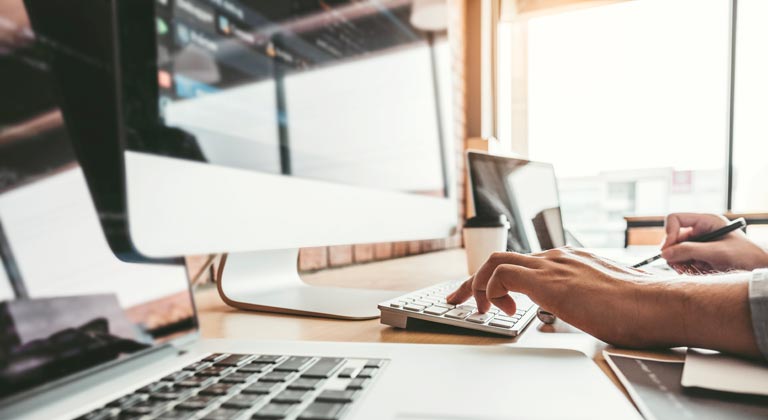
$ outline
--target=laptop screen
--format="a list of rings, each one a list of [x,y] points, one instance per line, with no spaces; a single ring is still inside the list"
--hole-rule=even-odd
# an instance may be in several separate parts
[[[118,259],[110,249],[82,171],[73,151],[71,139],[55,93],[58,89],[51,74],[50,52],[55,40],[33,35],[22,0],[5,0],[0,3],[0,138],[0,327],[0,400],[6,401],[11,397],[137,354],[173,339],[196,331],[196,320],[185,268],[180,263],[128,263]]]
[[[560,209],[559,198],[554,170],[551,164],[478,153],[468,153],[468,163],[475,213],[479,216],[492,216],[505,215],[510,222],[510,229],[508,239],[508,250],[523,253],[537,252],[566,245]]]

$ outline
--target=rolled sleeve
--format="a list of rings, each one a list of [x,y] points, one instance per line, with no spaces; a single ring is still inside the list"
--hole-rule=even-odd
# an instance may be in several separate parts
[[[766,360],[768,360],[768,269],[758,269],[753,271],[749,287],[749,296],[752,324],[758,347]]]

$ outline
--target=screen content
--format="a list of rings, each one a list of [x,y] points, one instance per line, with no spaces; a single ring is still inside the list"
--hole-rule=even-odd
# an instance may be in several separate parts
[[[185,269],[182,265],[126,263],[118,259],[110,250],[81,168],[76,158],[55,92],[56,88],[48,58],[49,52],[32,32],[22,0],[4,0],[0,5],[0,143],[0,399],[136,353],[196,330],[196,323]],[[48,47],[57,45],[47,38]]]
[[[406,0],[353,1],[349,0],[155,0],[159,114],[165,126],[184,131],[192,149],[198,149],[202,160],[213,164],[380,189],[439,196],[445,196],[444,144],[452,121],[444,116],[450,108],[450,62],[446,30],[420,28],[411,22],[419,3]]]
[[[566,245],[559,203],[559,199],[555,175],[552,165],[517,159],[471,153],[469,157],[469,165],[475,212],[479,216],[492,216],[505,215],[510,222],[508,241],[508,250],[521,253],[537,252]]]

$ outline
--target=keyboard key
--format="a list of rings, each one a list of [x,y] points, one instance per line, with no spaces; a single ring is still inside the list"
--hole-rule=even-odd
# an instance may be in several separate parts
[[[287,389],[298,390],[312,390],[316,388],[323,379],[305,378],[299,378],[288,385]]]
[[[384,360],[380,359],[370,359],[365,363],[364,367],[367,368],[379,368],[383,366],[384,364]]]
[[[369,378],[373,377],[376,373],[378,369],[372,368],[364,368],[357,374],[357,378]]]
[[[477,309],[475,305],[471,304],[463,304],[465,305],[460,305],[456,308],[459,309],[468,311],[473,312]]]
[[[234,368],[230,367],[220,366],[212,366],[199,371],[194,375],[199,376],[223,376],[235,371]]]
[[[341,369],[343,370],[339,373],[338,377],[343,378],[351,378],[356,369],[351,367],[348,367],[348,368]]]
[[[222,407],[229,408],[245,409],[249,409],[259,402],[264,399],[264,395],[246,394],[238,394],[225,401],[222,405]]]
[[[166,376],[162,380],[162,381],[167,382],[178,382],[191,376],[193,372],[181,370],[183,371],[178,371]]]
[[[432,306],[424,311],[424,313],[432,315],[440,316],[450,311],[451,309],[445,307],[439,306]]]
[[[351,380],[347,386],[348,391],[349,390],[358,390],[362,389],[366,386],[367,386],[370,381],[370,379],[364,378],[356,378]]]
[[[433,305],[434,303],[430,301],[424,300],[420,300],[413,303],[420,306],[425,306],[423,307],[427,308]]]
[[[214,410],[205,416],[202,420],[230,420],[234,419],[243,414],[243,410],[235,408],[219,408]]]
[[[266,405],[260,409],[253,415],[252,419],[281,419],[287,416],[294,409],[295,405],[287,404],[270,403]]]
[[[170,390],[173,384],[166,382],[160,382],[158,381],[145,386],[135,392],[146,394],[168,390]]]
[[[457,309],[453,309],[445,314],[445,317],[455,319],[463,319],[469,316],[472,312],[472,311],[456,308]]]
[[[278,355],[259,355],[254,361],[254,362],[263,363],[274,364],[281,360],[284,356]]]
[[[215,382],[215,377],[210,377],[201,376],[199,377],[191,377],[184,380],[175,384],[175,387],[188,388],[195,388],[204,387],[209,385]]]
[[[480,314],[482,313],[476,313],[466,318],[467,321],[480,324],[483,324],[488,321],[494,317],[494,314],[490,313]]]
[[[344,402],[342,403],[352,402],[358,391],[352,390],[324,390],[316,397],[315,401],[330,402]]]
[[[345,404],[320,402],[312,402],[298,417],[299,420],[337,420],[341,418],[342,412],[346,406]]]
[[[236,372],[255,373],[260,373],[266,371],[269,366],[273,366],[271,364],[259,362],[252,362],[254,363],[247,364],[238,368]]]
[[[395,308],[402,308],[406,303],[402,301],[397,301],[399,302],[391,302],[389,305],[390,307]]]
[[[235,367],[243,365],[255,358],[255,356],[247,354],[231,354],[223,359],[215,363],[215,365],[220,366],[226,366]]]
[[[212,364],[207,362],[203,362],[201,361],[189,365],[183,368],[183,370],[195,372],[211,366],[212,366]]]
[[[496,320],[503,321],[511,323],[515,323],[517,321],[511,317],[504,315],[497,315],[494,319]]]
[[[503,328],[508,329],[512,328],[514,324],[511,323],[506,321],[495,319],[488,324],[491,326]]]
[[[185,410],[181,410],[176,409],[162,414],[156,419],[161,420],[185,420],[190,419],[196,415],[195,411]]]
[[[285,382],[297,376],[295,372],[284,372],[274,371],[266,374],[260,378],[259,377],[259,382]]]
[[[406,305],[405,304],[404,309],[412,311],[419,312],[425,309],[427,307],[420,305],[418,305],[414,303],[410,303]]]
[[[343,366],[346,360],[342,358],[322,358],[300,375],[303,377],[312,378],[329,378],[339,369]]]
[[[149,398],[152,400],[167,401],[174,401],[186,396],[182,394],[177,392],[159,392],[150,394]],[[186,393],[189,394],[189,392]]]
[[[279,383],[267,382],[256,382],[243,389],[241,393],[248,394],[255,394],[264,395],[269,394],[279,386]]]
[[[241,372],[239,371],[228,375],[221,379],[220,382],[227,383],[244,383],[249,382],[257,376],[257,373]]]
[[[226,395],[233,391],[233,388],[236,387],[236,384],[217,383],[207,387],[203,389],[198,393],[201,395],[212,395],[219,396]]]
[[[212,396],[206,396],[198,395],[187,399],[176,406],[176,409],[196,411],[204,409],[212,405],[218,401],[220,397]]]
[[[289,372],[297,372],[308,366],[312,359],[309,357],[305,357],[291,356],[284,362],[278,365],[274,369],[274,371]]]
[[[229,356],[229,354],[225,353],[216,353],[208,356],[201,360],[204,362],[212,362],[210,363],[216,362],[225,358]]]
[[[272,402],[281,403],[298,404],[302,402],[310,393],[310,391],[298,390],[284,390],[272,398]]]

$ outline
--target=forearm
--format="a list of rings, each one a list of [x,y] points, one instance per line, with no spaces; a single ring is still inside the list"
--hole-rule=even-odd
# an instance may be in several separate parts
[[[646,299],[656,302],[656,309],[667,307],[649,315],[654,320],[650,323],[658,327],[657,336],[663,345],[707,348],[750,357],[761,357],[753,332],[749,300],[749,281],[752,273],[742,272],[733,274],[693,278],[650,284]]]

